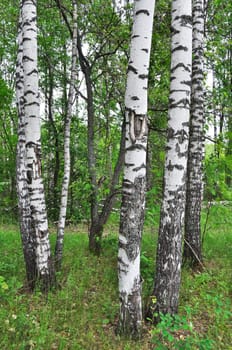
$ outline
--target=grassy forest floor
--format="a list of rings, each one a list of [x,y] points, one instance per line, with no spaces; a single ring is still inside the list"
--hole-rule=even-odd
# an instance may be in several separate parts
[[[68,226],[65,238],[65,247],[62,273],[58,274],[60,289],[51,293],[46,297],[37,292],[33,296],[23,292],[23,287],[25,272],[18,226],[1,223],[0,228],[0,350],[7,350],[53,350],[57,349],[84,350],[119,350],[176,349],[191,350],[198,349],[207,350],[232,349],[232,301],[232,206],[213,206],[210,211],[204,238],[204,249],[205,269],[201,272],[193,273],[183,267],[179,315],[174,322],[167,316],[162,318],[162,322],[156,328],[148,324],[144,324],[144,335],[142,340],[137,342],[122,340],[115,335],[118,311],[117,258],[117,224],[113,218],[106,229],[106,234],[103,240],[103,254],[99,257],[92,256],[88,250],[88,240],[87,233],[82,230]],[[153,278],[155,249],[157,237],[157,224],[153,228],[147,221],[144,234],[141,261],[142,276],[144,280],[143,289],[143,298],[145,306],[152,288]],[[205,211],[202,218],[203,228],[207,217]],[[54,245],[55,236],[52,232],[51,239]]]

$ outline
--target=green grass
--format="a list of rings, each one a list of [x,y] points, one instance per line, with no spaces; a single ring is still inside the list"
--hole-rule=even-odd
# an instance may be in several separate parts
[[[232,349],[231,309],[232,237],[231,227],[232,223],[231,207],[211,207],[204,245],[205,271],[193,274],[187,269],[183,269],[180,303],[180,310],[179,315],[174,321],[164,316],[158,328],[148,325],[144,325],[144,337],[140,342],[124,341],[115,335],[118,313],[117,258],[117,227],[108,226],[103,242],[103,254],[99,257],[92,256],[88,250],[88,238],[86,232],[78,232],[73,228],[68,228],[65,238],[65,248],[62,272],[58,274],[59,283],[61,288],[51,293],[46,297],[37,292],[33,295],[27,294],[22,289],[25,276],[20,238],[17,227],[6,225],[0,227],[0,305],[0,350],[50,350],[54,349],[65,350],[114,350],[181,349],[185,350],[200,349],[204,350],[211,349]],[[157,231],[147,226],[144,233],[142,250],[141,263],[142,274],[144,281],[143,287],[144,305],[152,289],[154,269],[155,248],[157,237]],[[51,239],[54,245],[55,236],[53,233]],[[201,221],[204,225],[205,213]]]

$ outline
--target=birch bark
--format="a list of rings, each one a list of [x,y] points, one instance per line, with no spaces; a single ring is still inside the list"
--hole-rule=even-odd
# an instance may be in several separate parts
[[[179,287],[180,287],[181,271],[182,245],[182,226],[184,217],[187,161],[190,107],[191,77],[192,53],[192,31],[191,0],[172,0],[172,43],[170,97],[168,121],[168,126],[167,143],[164,176],[164,188],[161,212],[157,252],[155,282],[150,312],[152,318],[154,312],[174,314],[178,311]]]
[[[76,65],[77,61],[77,6],[76,1],[73,1],[73,26],[72,49],[71,77],[69,89],[68,100],[68,105],[66,118],[65,123],[64,148],[64,174],[62,183],[61,198],[59,218],[58,226],[57,231],[57,238],[55,250],[55,258],[57,270],[61,268],[62,259],[63,251],[63,244],[65,224],[66,217],[68,196],[68,192],[70,177],[70,130],[72,115],[72,108],[75,96]]]
[[[192,92],[191,109],[190,128],[187,172],[187,188],[186,197],[185,220],[185,239],[183,257],[185,262],[189,264],[193,267],[199,266],[202,260],[201,243],[201,234],[200,221],[201,211],[202,189],[202,167],[204,139],[204,97],[203,82],[204,78],[203,69],[203,62],[204,58],[203,53],[204,25],[204,4],[203,0],[193,0],[193,53],[192,76]]]
[[[20,9],[18,29],[18,49],[16,67],[16,96],[18,115],[18,137],[16,163],[17,191],[19,212],[20,224],[20,230],[23,249],[25,265],[26,269],[27,281],[29,289],[33,291],[35,287],[36,277],[35,241],[34,231],[31,223],[29,191],[28,190],[26,174],[26,151],[25,144],[26,140],[25,135],[25,126],[24,103],[24,86],[23,63],[22,61],[23,57],[22,22],[22,2],[20,2]]]
[[[122,335],[133,338],[139,338],[141,333],[142,315],[141,295],[142,283],[140,273],[140,248],[144,217],[146,182],[146,161],[147,139],[147,92],[149,65],[154,10],[155,4],[155,0],[143,0],[139,1],[135,1],[134,10],[134,17],[127,77],[127,84],[125,98],[126,132],[125,160],[124,167],[123,192],[121,210],[119,240],[118,265],[120,308],[119,333]]]
[[[22,0],[22,28],[23,50],[23,55],[22,59],[23,63],[24,81],[24,105],[25,121],[26,161],[27,181],[29,193],[31,217],[33,228],[35,231],[35,247],[37,274],[39,280],[41,284],[41,288],[46,291],[51,287],[54,282],[54,270],[52,265],[51,254],[48,230],[48,226],[46,209],[44,191],[41,172],[41,156],[40,123],[40,107],[38,81],[37,56],[37,34],[36,11],[36,1],[28,0]]]

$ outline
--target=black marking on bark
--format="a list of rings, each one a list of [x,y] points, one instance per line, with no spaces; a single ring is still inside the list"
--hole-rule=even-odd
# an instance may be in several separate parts
[[[32,184],[32,170],[27,170],[27,182],[28,184]]]
[[[134,35],[133,34],[132,39],[140,37],[140,35]]]
[[[148,79],[148,74],[140,74],[138,77],[141,79]]]
[[[41,239],[42,238],[47,237],[45,236],[49,233],[48,232],[47,230],[43,231],[39,231],[39,235]]]
[[[167,166],[168,171],[172,171],[176,168],[178,170],[183,170],[184,168],[184,166],[182,165],[176,164],[172,164],[170,160],[169,159],[169,164]]]
[[[142,146],[144,145],[138,144],[134,144],[132,145],[127,148],[126,147],[126,151],[135,150],[136,149],[138,150],[142,150],[146,151],[146,147]]]
[[[125,163],[125,165],[124,163],[125,167],[132,167],[136,164],[132,163]]]
[[[122,212],[124,212],[124,220],[126,221],[121,221],[120,229],[120,233],[127,238],[127,244],[125,245],[125,249],[129,260],[134,261],[138,255],[140,250],[140,246],[142,229],[144,218],[144,211],[143,206],[145,198],[145,189],[146,181],[145,177],[137,177],[134,181],[134,188],[129,195],[123,195],[122,206]],[[134,220],[131,220],[133,216]]]
[[[167,138],[170,139],[174,137],[175,133],[174,129],[170,127],[169,129],[168,127],[167,134]]]
[[[35,142],[29,141],[26,145],[26,147],[30,148],[34,148],[38,146],[37,145]],[[30,164],[29,163],[28,167],[32,166]]]
[[[133,183],[129,182],[128,180],[124,180],[123,183],[123,187],[126,187],[124,188],[129,189],[133,188],[134,184],[133,186]]]
[[[173,35],[181,33],[180,32],[180,31],[175,28],[174,26],[171,26],[171,34]]]
[[[143,51],[147,53],[148,53],[149,50],[147,48],[144,48],[140,50]]]
[[[174,101],[176,100],[172,99],[169,100],[170,104],[170,108],[180,107],[181,108],[189,108],[190,104],[190,103],[189,99],[185,98],[182,99],[176,102]]]
[[[203,75],[203,70],[201,69],[194,69],[194,76],[196,74]]]
[[[131,99],[132,100],[134,101],[139,100],[139,97],[137,96],[132,96]]]
[[[128,268],[129,265],[125,263],[122,259],[123,258],[118,257],[118,262],[123,266],[127,268]],[[125,245],[124,243],[122,248],[126,247],[125,246]],[[123,243],[121,241],[118,242]]]
[[[35,92],[31,90],[27,90],[24,94],[24,96],[27,96],[29,94],[36,95],[36,93]]]
[[[132,72],[135,74],[139,74],[138,73],[137,69],[133,66],[129,64],[128,67],[127,72],[131,71]]]
[[[33,17],[32,17],[30,21],[31,23],[36,21],[37,17],[35,16]]]
[[[24,42],[29,41],[31,41],[31,38],[27,37],[25,37],[21,40]],[[21,51],[23,51],[22,49]]]
[[[178,170],[184,170],[184,166],[179,164],[175,164],[175,168]]]
[[[189,127],[189,122],[183,122],[182,125],[184,127]]]
[[[173,171],[174,167],[174,166],[171,162],[171,160],[169,160],[169,162],[167,166],[168,171]]]
[[[191,69],[183,63],[179,63],[171,69],[171,73],[173,73],[176,69],[181,68],[183,68],[185,71],[190,72],[191,72]]]
[[[22,59],[24,61],[29,61],[34,62],[34,58],[33,60],[31,57],[24,55]]]
[[[142,169],[146,169],[146,165],[143,163],[138,167],[134,168],[133,171],[136,172]]]
[[[39,103],[37,102],[33,102],[29,103],[25,103],[25,106],[30,106],[35,105],[39,106]]]
[[[181,45],[176,46],[173,50],[172,48],[172,53],[178,51],[183,51],[187,52],[188,51],[188,47]]]
[[[33,74],[33,73],[37,74],[38,72],[38,70],[37,69],[33,69],[32,71],[27,74],[29,76]]]
[[[143,9],[136,11],[136,13],[134,14],[138,15],[142,13],[148,16],[150,16],[150,15],[149,11],[145,9]]]
[[[184,15],[180,16],[176,16],[174,20],[179,20],[180,18],[181,26],[186,26],[188,24],[192,25],[192,16],[187,15]]]
[[[192,86],[192,81],[190,80],[188,81],[181,81],[181,85],[182,84],[186,85],[190,87]]]

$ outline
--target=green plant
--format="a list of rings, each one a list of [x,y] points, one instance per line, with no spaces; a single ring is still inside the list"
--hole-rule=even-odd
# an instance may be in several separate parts
[[[199,335],[194,329],[193,323],[184,316],[165,314],[159,314],[160,321],[156,327],[151,330],[152,342],[156,344],[156,349],[159,350],[171,349],[180,350],[190,350],[194,349],[209,350],[213,349],[213,341],[207,338],[203,338],[199,337]]]
[[[8,284],[6,282],[4,277],[2,276],[0,276],[0,293],[4,293],[5,291],[9,289]]]

